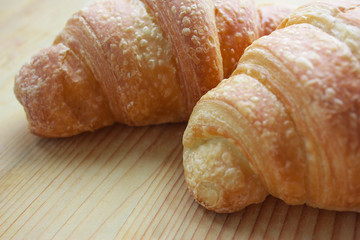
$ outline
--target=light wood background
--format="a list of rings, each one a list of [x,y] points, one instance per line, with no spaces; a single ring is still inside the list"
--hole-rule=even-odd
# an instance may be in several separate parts
[[[112,239],[116,238],[131,239],[262,239],[360,239],[360,215],[355,213],[326,211],[303,206],[289,206],[271,196],[262,204],[251,206],[238,213],[230,214],[216,214],[206,210],[195,203],[187,191],[183,176],[181,139],[186,124],[171,124],[137,128],[120,125],[66,139],[42,139],[28,133],[25,115],[22,108],[13,95],[13,82],[14,76],[24,62],[40,49],[50,44],[72,13],[88,4],[88,0],[11,0],[0,0],[0,239]],[[285,0],[281,2],[297,4],[296,0]]]

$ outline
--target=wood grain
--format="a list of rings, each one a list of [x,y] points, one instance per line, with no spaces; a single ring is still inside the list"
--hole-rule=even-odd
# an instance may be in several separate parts
[[[206,210],[196,203],[187,191],[183,176],[181,138],[187,124],[170,124],[137,128],[120,125],[66,139],[42,139],[28,133],[25,114],[13,95],[13,79],[22,64],[41,48],[49,45],[72,13],[90,3],[86,0],[71,1],[39,0],[0,0],[0,117],[0,239],[360,239],[360,215],[355,213],[326,211],[303,206],[288,206],[281,201],[271,197],[261,204],[251,206],[235,214],[216,214]],[[294,0],[285,2],[298,2]]]

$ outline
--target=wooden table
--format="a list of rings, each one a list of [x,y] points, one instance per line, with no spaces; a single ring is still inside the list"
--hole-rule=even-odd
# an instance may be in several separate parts
[[[31,135],[28,131],[24,111],[15,98],[13,92],[14,76],[24,62],[40,49],[50,44],[72,13],[88,4],[87,0],[65,0],[61,1],[49,0],[0,0],[0,163],[0,239],[111,239],[115,238],[134,239],[204,239],[222,238],[251,239],[289,239],[293,238],[304,239],[360,239],[360,214],[319,210],[305,206],[289,206],[271,196],[262,204],[251,206],[238,213],[230,214],[216,214],[206,210],[196,203],[187,191],[183,176],[181,139],[186,124],[168,124],[157,126],[135,128],[119,125],[65,139],[44,139]]]

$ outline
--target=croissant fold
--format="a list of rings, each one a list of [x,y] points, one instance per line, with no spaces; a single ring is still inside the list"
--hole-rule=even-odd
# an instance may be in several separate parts
[[[289,12],[288,8],[277,6],[265,6],[257,10],[251,0],[193,0],[189,1],[117,0],[105,0],[97,3],[75,14],[70,18],[65,27],[55,40],[53,45],[41,51],[22,67],[15,81],[15,92],[16,96],[25,109],[31,133],[47,137],[62,137],[74,135],[86,131],[91,131],[117,122],[137,126],[187,120],[195,104],[201,96],[231,74],[244,50],[248,45],[260,36],[268,33],[273,30],[284,16]]]
[[[278,30],[255,41],[245,52],[232,76],[204,95],[195,107],[183,138],[185,178],[190,191],[197,201],[209,209],[219,212],[231,212],[239,210],[251,204],[262,202],[269,193],[289,204],[307,204],[314,207],[343,211],[360,211],[360,5],[359,0],[335,1],[312,3],[298,8],[283,21]]]

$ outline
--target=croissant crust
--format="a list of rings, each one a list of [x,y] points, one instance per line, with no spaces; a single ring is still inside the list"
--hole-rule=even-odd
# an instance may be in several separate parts
[[[267,30],[270,24],[273,28],[280,23],[280,18],[284,12],[289,12],[288,8],[278,7],[274,15],[261,13],[266,11],[261,8],[257,10],[251,0],[193,0],[189,1],[115,0],[106,0],[94,4],[74,14],[54,41],[53,45],[42,50],[22,67],[15,81],[15,95],[25,108],[31,132],[44,137],[62,137],[74,135],[86,131],[91,131],[117,122],[134,126],[184,121],[188,120],[194,106],[201,96],[214,87],[225,77],[230,76],[245,48]]]
[[[184,170],[189,189],[197,201],[209,209],[219,212],[231,212],[239,210],[250,204],[260,202],[269,194],[281,199],[289,204],[307,204],[314,207],[343,211],[360,211],[360,78],[360,4],[356,1],[333,1],[308,4],[297,9],[284,20],[278,29],[269,35],[255,41],[245,52],[232,76],[204,95],[195,107],[184,135]]]

